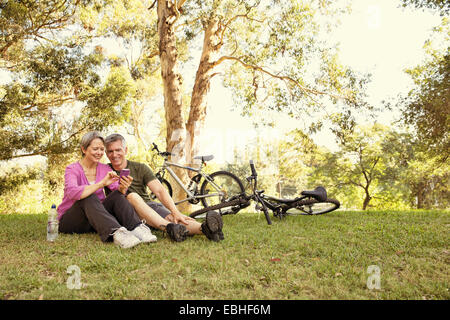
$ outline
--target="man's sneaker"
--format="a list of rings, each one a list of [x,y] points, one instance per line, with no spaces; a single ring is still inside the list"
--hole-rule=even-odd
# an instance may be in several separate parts
[[[135,236],[129,231],[124,227],[122,227],[118,229],[111,235],[113,235],[114,243],[122,248],[129,248],[133,247],[138,244],[141,243],[141,240]]]
[[[139,239],[141,240],[139,241],[146,243],[155,242],[157,241],[157,237],[154,235],[152,233],[150,229],[150,228],[145,225],[145,221],[133,230],[130,232]]]
[[[201,227],[201,231],[204,233],[207,238],[213,241],[217,242],[221,240],[224,240],[224,236],[222,231],[223,223],[222,217],[218,212],[214,211],[209,211],[206,215],[206,220],[202,223]]]
[[[166,227],[166,230],[165,230],[171,239],[176,242],[181,242],[187,239],[187,235],[189,232],[185,226],[180,224],[169,223]]]

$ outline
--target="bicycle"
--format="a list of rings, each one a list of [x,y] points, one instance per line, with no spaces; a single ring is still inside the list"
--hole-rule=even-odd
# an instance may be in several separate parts
[[[173,194],[173,190],[169,181],[164,178],[166,170],[174,180],[186,193],[187,197],[175,203],[177,205],[187,201],[192,204],[198,204],[200,201],[205,208],[220,203],[225,202],[235,195],[244,192],[244,186],[240,179],[232,173],[227,171],[219,171],[209,174],[202,171],[202,167],[206,166],[206,162],[211,160],[215,157],[212,155],[194,157],[194,159],[200,160],[201,164],[198,169],[168,161],[173,154],[169,152],[160,152],[157,145],[153,143],[152,151],[156,151],[157,155],[163,157],[164,161],[162,166],[155,176],[167,190],[171,197]],[[191,178],[187,186],[182,181],[170,167],[176,167],[195,172],[197,174]],[[156,197],[153,193],[149,195],[153,201]],[[201,186],[199,190],[200,183]]]
[[[216,205],[198,210],[190,214],[190,217],[197,218],[201,218],[203,213],[212,210],[218,210],[221,215],[235,214],[244,208],[249,206],[253,199],[256,203],[255,210],[264,212],[265,217],[268,224],[272,224],[268,211],[269,209],[273,212],[273,216],[281,219],[289,215],[318,215],[327,213],[336,210],[341,206],[338,200],[327,197],[327,193],[325,187],[319,186],[312,190],[306,190],[301,192],[301,196],[293,199],[282,199],[264,194],[264,190],[257,190],[257,173],[253,161],[250,160],[251,175],[247,179],[252,189],[251,195],[243,192],[231,198],[227,201],[222,202]]]

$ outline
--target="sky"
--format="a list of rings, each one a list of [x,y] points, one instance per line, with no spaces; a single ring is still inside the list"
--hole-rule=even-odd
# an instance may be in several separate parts
[[[372,74],[372,80],[368,87],[368,101],[377,107],[382,107],[382,101],[392,99],[398,94],[407,92],[412,83],[408,76],[404,73],[404,69],[416,66],[422,62],[424,52],[423,47],[425,41],[429,38],[431,29],[440,23],[440,16],[419,10],[406,9],[398,8],[398,1],[388,0],[360,0],[352,2],[352,14],[342,20],[342,25],[329,36],[340,42],[340,61],[358,71]],[[249,141],[258,134],[252,126],[251,121],[240,116],[238,111],[230,112],[232,105],[232,98],[230,93],[221,87],[219,78],[213,80],[209,97],[209,105],[207,123],[207,129],[218,137],[222,131],[225,146],[234,144],[228,137],[240,144],[245,140]],[[299,122],[290,118],[273,114],[274,117],[279,117],[280,126],[262,134],[268,137],[282,137],[288,131],[297,127]],[[337,146],[331,132],[324,130],[313,137],[317,144],[325,146],[331,150],[337,150]],[[388,124],[399,115],[392,112],[381,112],[378,116],[378,122]],[[217,144],[205,150],[225,155],[226,150],[217,150]],[[361,114],[358,120],[362,123],[368,119],[367,115]]]

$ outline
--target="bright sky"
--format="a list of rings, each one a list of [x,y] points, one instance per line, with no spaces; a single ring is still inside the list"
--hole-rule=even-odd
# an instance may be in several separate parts
[[[381,107],[381,101],[394,97],[399,93],[406,92],[411,84],[410,80],[403,70],[421,63],[423,56],[423,43],[429,38],[431,29],[440,23],[440,17],[427,12],[398,8],[398,2],[391,0],[360,0],[352,2],[352,14],[343,20],[341,27],[329,36],[341,43],[341,61],[355,69],[362,72],[368,72],[372,74],[372,81],[368,88],[369,100],[374,106]],[[216,135],[221,135],[217,131],[222,131],[225,137],[238,137],[237,142],[241,144],[246,136],[249,141],[257,133],[253,128],[250,121],[241,117],[238,112],[229,112],[233,102],[230,93],[220,87],[220,79],[216,78],[211,86],[207,124],[208,128]],[[277,132],[281,134],[298,126],[298,122],[281,115],[280,120],[281,125],[270,132],[265,132],[265,136],[275,136]],[[326,146],[332,150],[336,149],[333,135],[329,132],[324,131],[314,136],[316,143]],[[388,124],[397,115],[390,112],[385,112],[379,115],[379,121]],[[216,148],[219,144],[209,145],[211,153],[223,154],[227,152]],[[363,114],[359,121],[366,120]],[[227,141],[229,146],[233,141]]]

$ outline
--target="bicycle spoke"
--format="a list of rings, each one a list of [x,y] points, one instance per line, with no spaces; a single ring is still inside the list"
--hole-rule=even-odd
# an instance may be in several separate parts
[[[201,190],[202,202],[205,207],[211,206],[228,200],[232,197],[241,193],[244,191],[241,181],[234,175],[228,172],[224,171],[220,171],[214,173],[210,175],[210,181],[205,180],[202,186]]]

